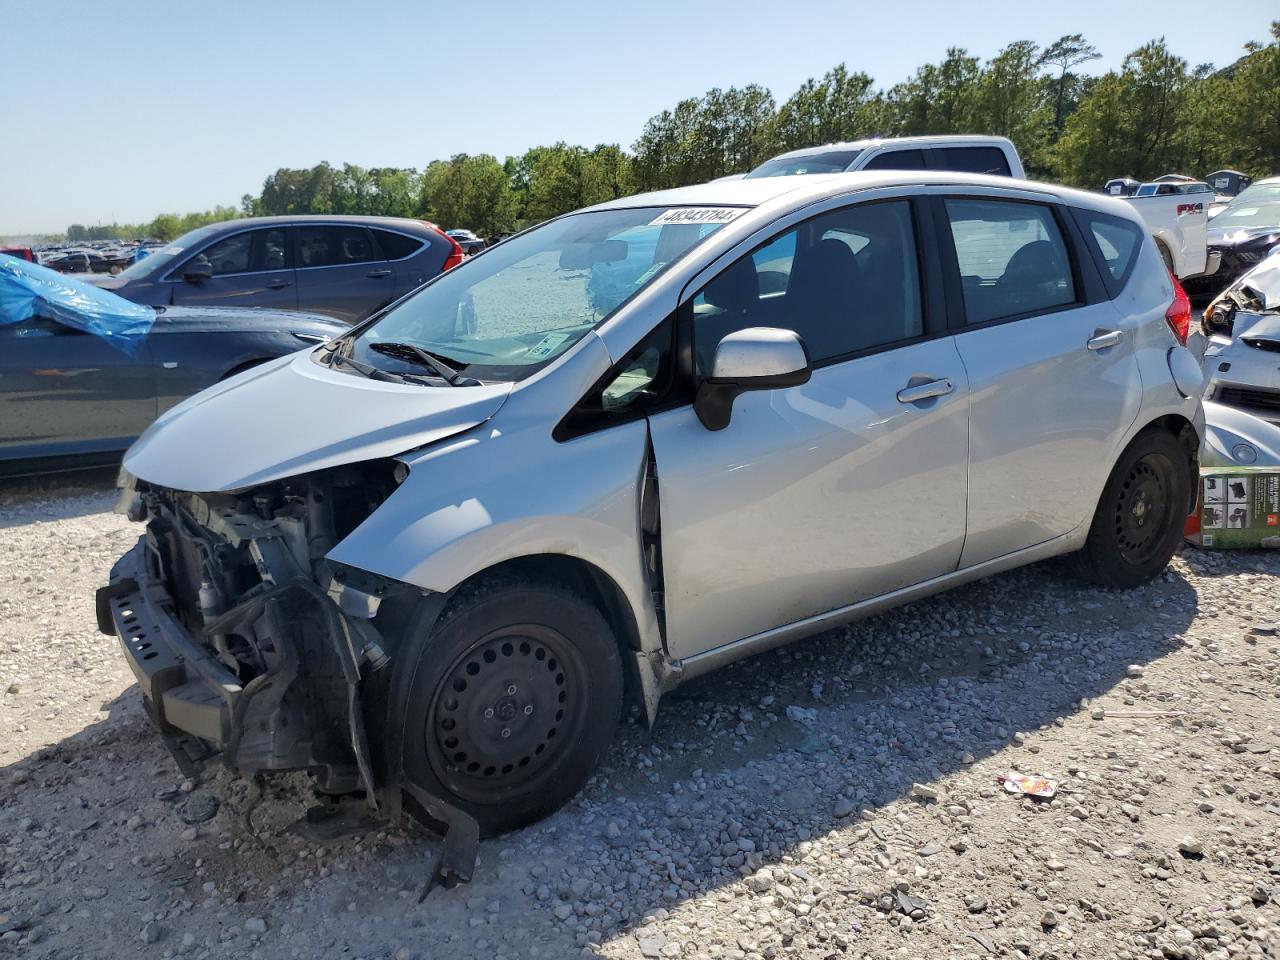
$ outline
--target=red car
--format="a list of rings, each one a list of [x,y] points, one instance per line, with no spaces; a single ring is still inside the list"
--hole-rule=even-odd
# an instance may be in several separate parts
[[[27,247],[0,247],[0,255],[8,255],[17,257],[32,262],[37,262],[35,257],[31,248]]]

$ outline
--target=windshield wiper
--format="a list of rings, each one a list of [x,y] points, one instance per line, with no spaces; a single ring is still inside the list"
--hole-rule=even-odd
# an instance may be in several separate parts
[[[420,365],[453,386],[467,386],[478,385],[478,381],[464,377],[445,360],[417,345],[405,342],[379,342],[369,343],[369,349],[402,360]]]
[[[344,355],[339,351],[335,351],[330,354],[330,363],[334,366],[343,365],[348,366],[353,370],[371,379],[389,382],[401,383],[410,382],[409,378],[366,364]]]

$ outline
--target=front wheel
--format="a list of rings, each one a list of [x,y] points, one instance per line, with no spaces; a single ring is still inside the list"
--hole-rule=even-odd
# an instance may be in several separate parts
[[[617,644],[601,613],[579,595],[563,588],[514,579],[500,579],[467,588],[448,605],[418,657],[406,705],[402,765],[404,777],[473,816],[486,836],[522,827],[547,816],[575,796],[595,770],[612,739],[620,714],[624,682]]]
[[[1190,495],[1191,480],[1186,452],[1178,439],[1163,430],[1151,430],[1139,435],[1121,455],[1104,489],[1085,546],[1074,559],[1076,568],[1083,577],[1101,585],[1126,589],[1144,585],[1165,569],[1183,534]]]

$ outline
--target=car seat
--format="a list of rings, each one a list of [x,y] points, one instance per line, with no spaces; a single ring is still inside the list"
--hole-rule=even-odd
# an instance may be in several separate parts
[[[863,282],[862,269],[857,257],[846,243],[829,237],[821,241],[810,250],[797,252],[788,284],[785,302],[788,326],[800,335],[808,348],[810,357],[819,359],[847,353],[879,341],[867,324],[854,325],[867,302],[868,286]]]
[[[1071,274],[1060,250],[1049,240],[1037,240],[1020,247],[1010,258],[1002,275],[996,285],[996,291],[1001,302],[1003,315],[1011,315],[1065,301],[1065,293],[1059,297],[1061,281]]]

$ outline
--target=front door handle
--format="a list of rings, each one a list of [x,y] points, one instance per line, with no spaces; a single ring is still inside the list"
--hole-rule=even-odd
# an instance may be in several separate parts
[[[366,276],[370,278],[384,278],[392,275],[392,270],[388,269],[376,269],[368,272]]]
[[[898,391],[896,395],[898,401],[905,404],[917,403],[922,401],[947,395],[954,391],[954,386],[950,379],[943,378],[906,387]]]
[[[274,279],[267,282],[266,285],[267,289],[279,290],[291,285],[292,281],[281,279]]]
[[[1097,351],[1118,345],[1123,340],[1124,334],[1122,330],[1117,330],[1105,331],[1100,329],[1095,331],[1094,336],[1087,341],[1087,349],[1091,351]]]

